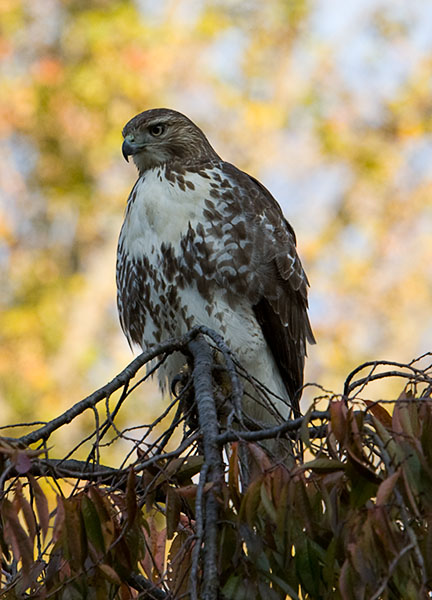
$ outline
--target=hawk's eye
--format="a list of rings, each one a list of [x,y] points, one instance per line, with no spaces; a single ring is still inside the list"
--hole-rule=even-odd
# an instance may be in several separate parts
[[[149,127],[149,131],[150,133],[153,137],[157,137],[161,136],[164,132],[166,127],[162,124],[157,124]]]

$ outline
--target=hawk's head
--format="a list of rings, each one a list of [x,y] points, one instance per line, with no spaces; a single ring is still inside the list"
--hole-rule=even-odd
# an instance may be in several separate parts
[[[183,163],[197,163],[219,158],[202,131],[192,121],[182,114],[170,109],[161,108],[148,110],[137,115],[126,124],[123,130],[124,141],[122,148],[123,155],[127,161],[131,154],[140,174],[149,169],[177,160]]]

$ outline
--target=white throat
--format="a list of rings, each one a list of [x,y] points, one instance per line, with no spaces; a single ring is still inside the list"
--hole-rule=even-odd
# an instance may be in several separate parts
[[[149,253],[155,248],[159,248],[161,243],[177,245],[191,223],[193,227],[200,219],[205,205],[205,199],[209,197],[209,180],[195,173],[185,174],[185,181],[189,181],[194,186],[183,191],[178,183],[169,180],[165,177],[164,168],[159,167],[147,171],[137,182],[134,189],[135,197],[128,208],[125,220],[123,233],[128,242],[131,253],[140,256]]]

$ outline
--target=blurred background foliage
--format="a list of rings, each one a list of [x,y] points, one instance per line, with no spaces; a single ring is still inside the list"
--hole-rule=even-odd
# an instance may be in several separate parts
[[[1,291],[0,408],[3,423],[20,420],[48,419],[107,381],[132,358],[118,324],[115,302],[115,249],[126,199],[135,178],[134,168],[124,162],[120,152],[122,126],[137,112],[162,105],[187,113],[207,134],[217,151],[227,160],[260,178],[277,198],[297,233],[299,250],[311,282],[311,316],[318,344],[310,349],[306,377],[340,393],[344,375],[362,360],[380,358],[406,361],[429,349],[432,331],[432,204],[431,200],[432,148],[432,4],[427,0],[365,0],[357,3],[340,0],[134,0],[2,0],[0,7],[0,287]],[[150,386],[147,397],[131,397],[124,419],[152,418],[160,411],[159,392]],[[382,389],[379,394],[390,396],[394,390]]]

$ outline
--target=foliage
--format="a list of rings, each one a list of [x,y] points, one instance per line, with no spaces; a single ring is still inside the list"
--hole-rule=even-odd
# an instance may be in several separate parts
[[[257,430],[246,425],[219,423],[215,440],[221,454],[213,458],[205,441],[208,425],[203,418],[199,361],[192,372],[200,430],[192,426],[190,384],[186,386],[159,421],[143,427],[144,433],[133,440],[128,431],[119,431],[114,424],[118,411],[136,387],[130,385],[145,363],[153,358],[146,352],[111,382],[55,420],[18,438],[3,438],[0,447],[3,492],[1,498],[2,597],[10,599],[27,598],[144,598],[307,599],[369,600],[425,597],[432,589],[432,379],[430,355],[406,365],[382,362],[364,364],[347,378],[343,397],[322,394],[305,416],[272,429]],[[98,403],[108,398],[116,389],[124,391],[103,422],[97,418],[87,462],[74,460],[71,454],[57,461],[46,445],[54,428],[63,428],[84,409],[96,412]],[[201,328],[154,350],[153,355],[187,346],[198,357],[206,353],[193,341],[202,330],[226,357],[236,362],[218,336]],[[405,389],[396,401],[367,401],[368,386],[385,377],[407,379]],[[109,444],[129,439],[131,446],[120,469],[109,467],[101,462],[107,434],[112,434]],[[274,438],[290,438],[294,447],[285,460],[277,459],[252,441]],[[205,586],[214,566],[217,579],[217,595],[212,595]],[[167,439],[183,428],[183,438],[168,452]],[[216,501],[216,519],[210,518],[211,498]],[[225,455],[220,474],[216,463]],[[216,532],[214,548],[210,531]],[[233,391],[236,376],[232,370]]]

